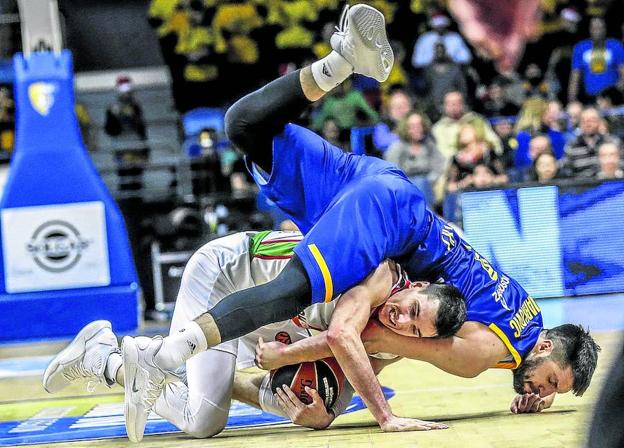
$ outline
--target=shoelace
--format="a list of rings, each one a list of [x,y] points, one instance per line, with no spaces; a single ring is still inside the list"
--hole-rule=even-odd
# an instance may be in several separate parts
[[[78,364],[71,367],[64,372],[63,371],[63,375],[68,381],[72,381],[81,378],[86,378],[94,376],[94,373],[89,370],[85,369],[82,364]]]
[[[145,408],[145,412],[148,413],[150,412],[155,402],[162,393],[163,385],[164,381],[160,381],[157,383],[150,379],[148,382],[148,386],[145,391],[145,394],[141,397]]]
[[[81,363],[77,365],[73,366],[63,373],[63,376],[69,381],[73,381],[77,379],[84,378],[91,378],[96,376],[92,371],[85,369]],[[87,383],[87,390],[89,393],[93,393],[97,385],[103,381],[100,379],[90,379]]]
[[[348,28],[348,21],[347,14],[349,9],[349,5],[345,5],[341,14],[341,16],[339,20],[339,24],[335,28],[338,33],[343,35],[347,32]]]

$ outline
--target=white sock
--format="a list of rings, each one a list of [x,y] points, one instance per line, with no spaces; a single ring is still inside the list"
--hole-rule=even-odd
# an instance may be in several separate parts
[[[200,326],[196,322],[191,321],[178,331],[164,338],[162,346],[156,355],[155,360],[159,367],[169,371],[174,371],[185,363],[188,359],[196,354],[207,350],[208,346],[206,338]]]
[[[104,372],[104,376],[106,380],[107,384],[111,385],[116,382],[116,377],[118,370],[122,365],[122,355],[118,352],[114,352],[109,355],[107,360],[106,365]]]
[[[348,78],[353,72],[353,66],[348,62],[339,54],[335,51],[332,51],[329,55],[313,63],[311,67],[313,77],[318,86],[324,91],[329,92]]]

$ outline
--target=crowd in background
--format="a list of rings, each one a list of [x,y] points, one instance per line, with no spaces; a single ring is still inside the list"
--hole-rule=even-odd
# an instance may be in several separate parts
[[[616,0],[543,0],[541,26],[514,72],[498,74],[491,62],[466,42],[441,0],[363,0],[384,12],[397,61],[387,82],[382,83],[356,75],[315,105],[300,121],[343,150],[379,156],[397,165],[420,187],[430,204],[453,220],[458,191],[524,181],[547,182],[563,178],[608,179],[622,177],[622,139],[624,135],[624,25]],[[170,69],[175,107],[182,117],[198,108],[210,107],[223,111],[237,98],[277,77],[326,55],[331,50],[328,44],[344,3],[338,0],[151,0],[146,17],[158,37],[164,60]],[[229,147],[221,130],[208,125],[184,136],[179,154],[192,158],[205,179],[212,179],[210,188],[193,184],[194,191],[236,193],[253,190],[243,163]],[[104,131],[132,151],[120,147],[115,156],[135,177],[149,158],[150,147],[140,110],[131,93],[132,80],[121,77],[116,85],[118,96],[107,112]],[[9,151],[13,145],[14,105],[8,88],[0,88],[0,147]],[[89,111],[77,109],[85,140],[89,140]]]
[[[382,84],[357,74],[314,105],[300,120],[340,149],[383,158],[400,167],[421,190],[430,205],[449,220],[461,223],[460,191],[495,187],[516,182],[548,183],[562,179],[623,179],[622,144],[624,137],[624,26],[618,0],[542,0],[543,16],[539,30],[514,72],[499,74],[491,61],[474,49],[459,32],[443,0],[361,0],[384,12],[396,60],[388,81]],[[178,164],[159,168],[163,176],[171,175],[162,196],[146,200],[145,173],[157,171],[154,154],[163,151],[150,137],[149,104],[141,104],[132,79],[122,74],[110,88],[110,101],[100,130],[90,117],[97,114],[78,102],[75,110],[87,149],[102,153],[95,130],[105,135],[112,149],[118,185],[114,193],[124,214],[148,308],[152,306],[150,244],[157,240],[164,250],[184,250],[210,238],[238,230],[270,227],[295,228],[269,200],[258,194],[244,164],[223,133],[223,114],[229,105],[244,94],[329,53],[329,39],[339,19],[344,2],[337,0],[150,0],[147,15],[171,74],[171,90],[181,131],[171,138],[177,159],[188,162],[189,171],[178,176]],[[9,85],[0,87],[0,153],[8,160],[15,141],[15,105]],[[178,179],[190,182],[191,195],[179,195]]]
[[[624,53],[622,20],[614,1],[543,1],[541,27],[514,73],[498,74],[489,61],[470,47],[445,9],[444,1],[365,1],[384,12],[397,61],[388,81],[382,85],[358,75],[335,90],[303,117],[302,122],[342,149],[381,157],[399,166],[422,190],[430,204],[453,220],[458,191],[524,181],[548,182],[563,178],[622,178],[621,139],[624,135]],[[328,42],[343,3],[336,0],[258,0],[247,2],[187,0],[174,1],[152,0],[149,17],[159,36],[163,53],[171,68],[175,101],[181,112],[200,106],[225,107],[244,93],[330,52]]]

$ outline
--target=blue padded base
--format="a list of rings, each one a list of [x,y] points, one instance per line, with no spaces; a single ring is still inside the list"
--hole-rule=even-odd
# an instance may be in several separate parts
[[[111,321],[114,331],[124,332],[136,329],[138,320],[137,297],[138,292],[136,285],[93,288],[0,295],[0,341],[33,339],[74,336],[85,325],[94,320],[103,319]]]

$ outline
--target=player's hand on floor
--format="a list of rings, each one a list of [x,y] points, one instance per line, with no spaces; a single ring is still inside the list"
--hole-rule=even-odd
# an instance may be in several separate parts
[[[255,351],[255,363],[257,367],[266,370],[273,370],[288,364],[287,360],[284,355],[283,350],[287,345],[277,341],[268,342],[264,342],[262,338],[259,338]]]
[[[301,401],[297,397],[286,384],[281,388],[277,388],[276,398],[278,403],[281,408],[291,420],[295,424],[315,429],[324,429],[333,421],[333,417],[327,412],[323,401],[316,390],[305,386],[305,391],[309,394],[312,399],[312,403],[307,405]]]
[[[537,394],[524,394],[522,395],[517,395],[513,400],[510,407],[511,412],[515,414],[524,413],[535,413],[540,412],[544,409],[545,405],[545,401]]]
[[[427,421],[411,418],[392,416],[388,421],[383,424],[380,424],[382,431],[387,432],[419,431],[425,431],[439,429],[447,429],[448,425],[441,423]]]

